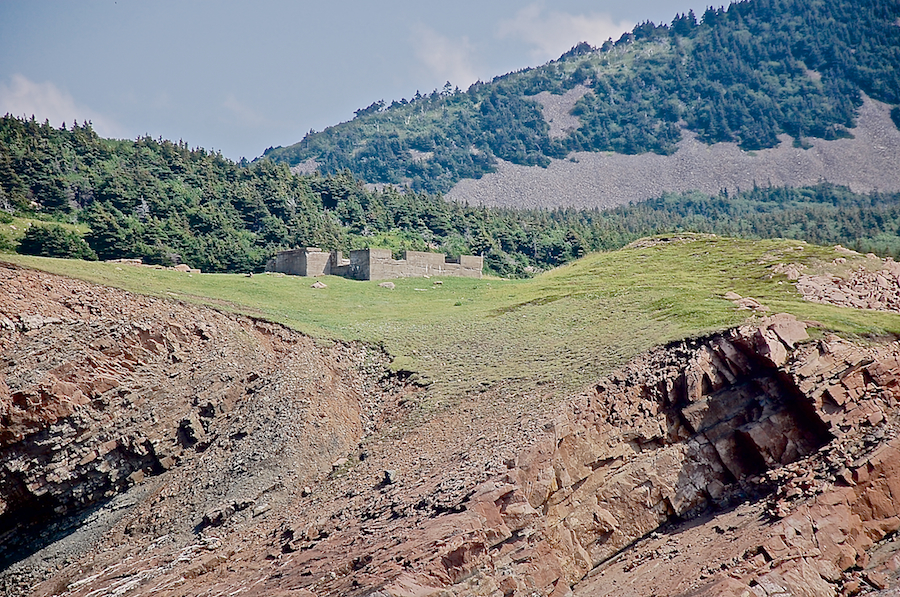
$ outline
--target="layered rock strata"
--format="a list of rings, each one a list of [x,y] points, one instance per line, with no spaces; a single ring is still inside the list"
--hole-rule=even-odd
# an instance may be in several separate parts
[[[293,494],[293,486],[309,484],[330,471],[332,462],[355,447],[376,421],[389,385],[383,387],[385,356],[365,347],[338,343],[322,345],[278,325],[114,290],[32,271],[0,266],[0,561],[6,568],[34,551],[68,536],[97,510],[130,489],[153,491],[169,471],[179,470],[180,483],[170,483],[160,495],[150,496],[155,510],[142,532],[181,536],[180,543],[190,543],[202,528],[218,526],[227,518],[248,519]],[[37,578],[58,563],[48,556],[49,564],[36,566]],[[17,578],[27,580],[30,573],[23,568]]]
[[[819,332],[810,340],[806,325],[782,314],[724,333],[675,343],[646,354],[541,418],[542,431],[526,425],[508,436],[518,443],[494,446],[503,472],[477,471],[467,453],[481,453],[488,427],[503,419],[461,419],[461,412],[392,436],[390,423],[370,445],[358,443],[399,397],[376,383],[383,375],[376,356],[357,346],[321,346],[278,326],[20,270],[0,270],[5,276],[0,305],[8,323],[2,335],[3,441],[0,462],[7,533],[2,539],[9,563],[29,548],[16,538],[51,537],[35,556],[11,565],[2,576],[6,592],[42,595],[173,595],[208,594],[425,596],[472,595],[823,595],[852,594],[898,586],[900,507],[900,347],[892,342],[853,343]],[[450,448],[434,444],[435,454],[417,453],[443,425],[460,427],[446,430]],[[431,476],[412,477],[413,461],[434,460]],[[49,511],[71,527],[40,526]],[[461,448],[459,461],[446,457]]]
[[[808,338],[804,325],[787,316],[775,316],[723,335],[671,345],[633,364],[572,401],[567,411],[548,424],[549,436],[510,462],[508,473],[482,484],[459,506],[465,511],[439,516],[410,532],[405,540],[389,550],[366,552],[360,572],[385,568],[394,554],[404,554],[404,570],[380,589],[387,595],[422,595],[448,589],[455,594],[567,594],[573,585],[641,538],[673,521],[689,519],[711,509],[725,509],[780,489],[778,471],[792,470],[791,483],[802,469],[783,469],[829,444],[870,429],[883,439],[892,437],[885,421],[896,420],[899,366],[897,346],[866,349],[833,338],[797,346]],[[874,487],[836,489],[820,502],[804,503],[797,514],[780,501],[776,515],[787,517],[767,531],[770,538],[755,552],[766,554],[739,578],[728,577],[748,590],[771,581],[793,588],[814,581],[826,595],[854,581],[845,573],[866,564],[870,547],[896,530],[899,478],[891,465],[896,441],[884,443],[879,452],[856,462],[832,482],[840,486],[871,472]],[[789,545],[776,539],[809,511],[820,512],[824,519],[815,527],[823,536],[802,535]],[[328,592],[351,590],[358,575],[348,574],[314,588]],[[783,551],[801,552],[800,567]],[[315,561],[315,545],[305,563]]]
[[[263,594],[421,596],[426,595],[487,595],[648,594],[650,586],[660,595],[833,595],[897,584],[896,549],[887,544],[898,527],[897,445],[900,350],[896,344],[861,346],[830,336],[811,342],[804,324],[780,314],[723,334],[673,344],[646,355],[572,400],[546,427],[545,437],[507,462],[507,471],[473,487],[458,501],[440,500],[447,489],[439,478],[404,486],[391,470],[371,488],[349,489],[326,519],[289,518],[269,532],[268,565],[237,555],[182,583],[170,593],[233,590],[252,575],[254,593]],[[648,541],[668,541],[668,555],[680,555],[681,535],[700,534],[702,560],[690,557],[691,545],[685,541],[684,568],[672,571],[658,555],[661,546],[642,547]],[[740,531],[739,540],[730,542],[720,535]]]
[[[617,582],[598,572],[640,539],[672,523],[773,495],[777,498],[755,528],[759,542],[736,556],[743,569],[724,561],[713,567],[728,580],[723,586],[715,574],[697,569],[686,589],[716,596],[726,589],[741,594],[765,594],[760,587],[782,587],[784,594],[830,595],[855,586],[869,560],[869,549],[896,530],[900,478],[891,463],[896,461],[897,375],[900,371],[897,346],[865,348],[831,337],[797,346],[808,339],[804,325],[787,316],[774,316],[759,323],[707,339],[678,343],[646,356],[572,401],[567,410],[548,424],[548,436],[508,464],[509,471],[480,485],[452,511],[408,526],[391,544],[353,540],[354,560],[345,566],[329,558],[330,575],[316,565],[346,539],[340,532],[322,541],[305,541],[301,553],[286,566],[285,574],[309,574],[311,582],[297,584],[324,595],[378,588],[381,595],[457,594],[461,595],[566,594],[594,570],[588,594],[618,594]],[[804,488],[811,482],[805,466],[822,468],[820,487],[812,498]],[[663,584],[659,594],[678,594]]]

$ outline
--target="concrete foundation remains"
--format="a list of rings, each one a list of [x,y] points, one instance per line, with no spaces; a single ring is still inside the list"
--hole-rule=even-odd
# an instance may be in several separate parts
[[[389,249],[370,248],[350,251],[349,259],[345,259],[340,251],[325,252],[313,246],[279,252],[268,264],[267,270],[293,275],[308,276],[335,275],[360,280],[374,280],[413,277],[436,276],[451,276],[475,278],[482,278],[483,257],[473,256],[462,255],[457,259],[448,258],[439,253],[405,251],[401,260],[394,260]]]

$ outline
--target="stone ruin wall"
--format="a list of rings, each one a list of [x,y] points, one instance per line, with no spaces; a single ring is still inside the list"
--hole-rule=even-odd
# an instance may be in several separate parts
[[[404,259],[393,260],[391,251],[386,249],[364,249],[350,252],[350,262],[347,275],[355,279],[368,280],[431,276],[450,276],[482,278],[482,258],[475,256],[462,256],[456,261],[448,261],[443,254],[435,253],[408,251],[404,252]]]
[[[461,255],[455,260],[446,258],[443,254],[426,252],[406,251],[403,259],[394,260],[390,249],[364,249],[351,251],[349,259],[344,259],[340,251],[325,252],[314,247],[279,252],[269,269],[285,274],[305,276],[335,275],[360,280],[371,280],[434,276],[450,276],[476,278],[482,278],[483,257]]]
[[[273,271],[293,275],[307,276],[326,275],[330,274],[331,254],[315,249],[294,249],[296,250],[281,251],[276,256],[267,266],[267,271]]]

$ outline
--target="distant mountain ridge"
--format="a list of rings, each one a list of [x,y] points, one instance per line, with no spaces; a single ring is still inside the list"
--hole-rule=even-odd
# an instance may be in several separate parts
[[[584,42],[551,63],[477,83],[464,92],[449,87],[409,101],[377,102],[357,112],[355,119],[309,135],[295,145],[267,150],[265,156],[278,162],[331,174],[346,169],[368,182],[400,185],[431,192],[447,192],[463,179],[479,179],[498,170],[498,159],[515,166],[546,166],[575,152],[672,155],[687,132],[706,144],[729,142],[748,152],[778,147],[782,135],[789,135],[798,149],[811,147],[815,139],[832,140],[850,138],[865,95],[886,105],[896,128],[900,114],[900,4],[887,0],[849,1],[747,0],[701,14],[676,15],[670,25],[640,24],[616,41],[595,49]]]

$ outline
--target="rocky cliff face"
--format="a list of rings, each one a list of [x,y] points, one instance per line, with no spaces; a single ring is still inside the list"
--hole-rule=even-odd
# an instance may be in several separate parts
[[[548,414],[517,412],[498,395],[403,431],[395,430],[403,389],[384,382],[377,356],[358,346],[321,346],[277,326],[19,270],[2,270],[9,296],[3,295],[3,441],[0,462],[6,526],[6,591],[50,595],[228,594],[421,596],[428,595],[851,595],[899,585],[900,471],[900,346],[893,342],[855,343],[827,334],[810,340],[806,324],[779,314],[722,334],[679,342],[646,354]],[[49,537],[32,548],[19,538],[43,534]]]
[[[296,575],[311,571],[310,590],[332,594],[379,586],[382,595],[455,594],[459,595],[568,594],[574,585],[576,593],[621,595],[630,581],[633,595],[646,595],[655,581],[657,594],[767,594],[830,595],[888,583],[890,569],[873,570],[872,549],[900,527],[897,458],[898,346],[862,347],[832,337],[809,343],[805,325],[786,316],[775,316],[726,334],[672,345],[636,361],[589,392],[573,399],[566,410],[547,424],[547,436],[506,464],[509,470],[475,487],[453,510],[407,526],[394,544],[363,538],[355,542],[355,559],[342,567],[334,557],[336,538],[304,545],[306,552],[285,568]],[[718,544],[717,512],[729,513],[750,502],[761,508],[752,525],[754,539],[735,554],[710,548],[673,582],[655,566],[639,569],[648,559],[634,547],[639,540],[669,527],[668,538],[680,532],[677,523],[705,516],[703,528]],[[315,563],[326,562],[343,573],[327,576]]]
[[[180,536],[182,544],[204,528],[221,525],[228,519],[250,519],[330,470],[332,462],[352,449],[376,422],[387,386],[382,387],[384,356],[364,347],[341,344],[321,345],[276,325],[109,289],[26,270],[4,267],[0,269],[0,350],[3,356],[0,371],[0,527],[0,560],[7,566],[47,544],[58,544],[87,521],[96,523],[93,533],[101,535],[137,502],[153,503],[153,516],[142,523],[141,533]],[[79,549],[71,545],[35,568],[38,578]],[[129,490],[140,496],[116,505],[109,502]],[[160,485],[167,472],[178,470],[178,482]],[[20,570],[19,581],[29,578],[29,565]]]

